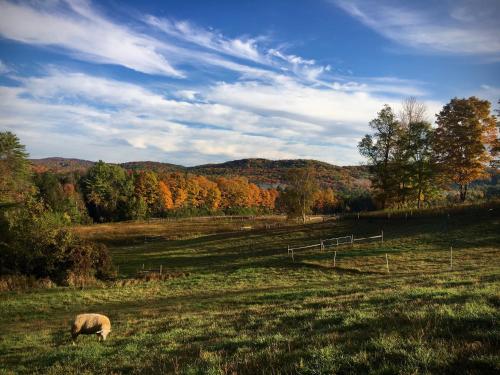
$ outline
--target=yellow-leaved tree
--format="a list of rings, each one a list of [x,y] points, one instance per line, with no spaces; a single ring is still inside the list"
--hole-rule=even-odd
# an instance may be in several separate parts
[[[434,140],[434,150],[439,169],[442,175],[458,185],[460,194],[460,201],[465,201],[467,194],[468,185],[473,181],[484,176],[488,165],[492,158],[492,148],[495,144],[497,137],[496,119],[491,114],[491,106],[490,102],[473,97],[466,99],[455,98],[445,105],[437,117],[437,127]]]

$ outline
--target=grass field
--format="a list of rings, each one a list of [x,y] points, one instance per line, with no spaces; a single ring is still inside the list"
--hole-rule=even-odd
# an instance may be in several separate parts
[[[500,219],[496,208],[429,217],[387,219],[383,216],[243,232],[221,233],[217,228],[208,230],[202,222],[191,222],[191,229],[167,229],[171,223],[154,224],[166,226],[161,231],[184,234],[167,240],[144,243],[137,242],[112,247],[114,259],[120,270],[120,279],[107,284],[82,290],[62,288],[0,293],[0,373],[86,374],[90,373],[276,374],[376,373],[380,374],[455,373],[500,373]],[[74,315],[81,312],[102,312],[111,318],[113,330],[106,342],[100,344],[95,336],[79,337],[76,347],[70,345],[69,326]],[[333,250],[296,252],[294,262],[287,256],[286,245],[311,244],[322,238],[348,234],[359,236],[378,234],[382,228],[384,232],[384,243],[377,242],[338,247],[335,269],[333,265]],[[143,263],[146,268],[163,268],[167,280],[144,282],[133,278]],[[130,229],[116,231],[106,239],[119,243],[121,232],[131,236]],[[453,247],[453,269],[450,269],[450,242]],[[386,272],[386,253],[391,273]]]

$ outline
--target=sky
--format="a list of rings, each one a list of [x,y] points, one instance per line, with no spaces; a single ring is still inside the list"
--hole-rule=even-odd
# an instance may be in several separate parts
[[[490,100],[497,109],[500,97],[500,0],[399,1],[391,0],[252,0],[115,1],[57,0],[10,1],[0,0],[0,131],[8,130],[16,133],[33,158],[56,156],[113,162],[148,160],[173,163],[188,166],[246,158],[291,159],[300,158],[321,160],[338,165],[356,165],[364,162],[357,150],[357,142],[370,131],[369,122],[386,103],[397,113],[403,99],[411,96],[426,104],[429,122],[451,98],[474,96]]]

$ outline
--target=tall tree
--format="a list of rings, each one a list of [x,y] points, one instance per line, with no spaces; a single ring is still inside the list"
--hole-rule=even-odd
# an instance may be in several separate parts
[[[490,113],[491,106],[490,102],[473,97],[466,99],[455,98],[445,105],[437,117],[437,126],[434,146],[441,173],[459,186],[460,199],[463,203],[466,199],[468,186],[472,181],[484,176],[488,162],[492,159],[491,150],[495,143],[497,138],[496,119]]]
[[[154,210],[158,208],[160,195],[159,188],[159,183],[158,178],[155,172],[149,171],[139,171],[135,176],[135,185],[134,192],[137,199],[143,201],[146,209],[144,213],[145,216],[148,216],[154,212]]]
[[[174,205],[172,197],[172,193],[169,187],[165,182],[161,180],[159,184],[160,209],[161,211],[173,209]]]
[[[497,118],[497,131],[496,140],[494,144],[491,149],[492,157],[493,157],[492,164],[491,162],[493,168],[494,168],[498,171],[500,168],[500,136],[499,138],[500,132],[500,108],[495,110]],[[500,99],[496,104],[500,105]]]
[[[427,108],[425,104],[419,101],[414,97],[408,97],[403,100],[401,104],[401,109],[399,113],[399,119],[401,123],[404,127],[408,127],[412,123],[416,123],[426,121]]]
[[[370,127],[375,131],[374,135],[366,135],[357,146],[362,155],[368,158],[372,175],[372,182],[374,186],[379,192],[379,198],[382,208],[386,207],[387,200],[393,195],[398,186],[398,180],[392,170],[395,153],[398,151],[398,141],[401,129],[401,125],[397,120],[390,106],[385,105],[383,109],[378,113],[378,117],[369,123]]]
[[[408,124],[408,127],[403,136],[405,147],[404,151],[406,163],[406,169],[409,176],[409,185],[410,190],[415,197],[417,207],[420,208],[422,202],[434,188],[435,164],[432,147],[433,137],[433,131],[430,123],[423,121],[418,122],[412,122]]]
[[[282,195],[282,199],[286,209],[288,216],[300,216],[305,224],[306,220],[306,215],[310,212],[315,200],[318,189],[316,178],[316,173],[313,167],[306,168],[291,169],[286,176],[287,186]]]
[[[86,203],[89,210],[89,215],[96,221],[129,219],[134,216],[131,212],[131,208],[135,202],[133,195],[134,191],[133,178],[128,175],[124,169],[118,166],[107,164],[100,160],[90,168],[86,176],[82,181],[82,186]]]
[[[397,135],[397,144],[393,162],[392,175],[399,179],[397,188],[398,202],[401,206],[406,206],[408,196],[414,194],[417,189],[415,183],[416,179],[415,174],[416,161],[418,149],[414,149],[418,145],[422,146],[422,142],[415,138],[421,136],[426,136],[421,132],[417,132],[424,129],[420,126],[425,122],[427,110],[425,103],[420,102],[414,97],[407,97],[402,102],[398,117],[400,125]],[[416,203],[419,207],[420,200]]]
[[[9,203],[21,200],[24,193],[28,191],[31,184],[30,180],[31,176],[30,164],[27,158],[28,156],[24,145],[21,144],[17,136],[11,132],[7,131],[5,132],[0,132],[0,203]]]

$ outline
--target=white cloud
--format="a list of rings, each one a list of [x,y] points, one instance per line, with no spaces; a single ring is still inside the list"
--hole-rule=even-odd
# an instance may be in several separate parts
[[[5,74],[10,72],[11,70],[1,59],[0,61],[0,74]]]
[[[167,93],[158,89],[154,90],[134,84],[78,73],[63,71],[52,68],[44,76],[17,78],[19,85],[15,87],[0,86],[0,126],[14,131],[22,137],[27,137],[29,150],[39,150],[49,141],[36,143],[34,135],[38,133],[40,138],[64,139],[71,133],[87,148],[96,149],[96,155],[110,161],[123,161],[146,157],[150,159],[193,164],[248,157],[285,158],[314,158],[338,164],[353,164],[361,160],[356,148],[359,138],[368,130],[367,123],[386,102],[397,107],[397,102],[386,97],[373,96],[368,92],[348,92],[307,86],[287,77],[277,77],[268,84],[258,81],[246,81],[235,83],[220,83],[210,88],[175,92],[177,99],[169,98]],[[40,151],[34,156],[48,156],[68,151],[65,145],[46,149],[42,155]],[[115,146],[121,151],[129,147],[129,152],[115,152]],[[67,152],[64,156],[76,156]]]
[[[500,16],[500,7],[497,0],[488,0],[478,1],[462,0],[436,4],[430,2],[427,10],[418,7],[417,3],[404,6],[387,1],[355,0],[351,1],[343,0],[331,0],[337,5],[354,17],[384,36],[406,46],[415,48],[422,52],[436,51],[446,53],[478,55],[500,58],[500,24],[498,20]]]
[[[479,89],[474,91],[473,94],[481,99],[490,101],[492,106],[492,110],[500,110],[500,87],[482,84]]]
[[[263,59],[258,50],[255,39],[249,38],[239,38],[231,39],[224,37],[221,33],[208,30],[199,27],[187,21],[177,21],[163,18],[159,18],[152,16],[149,16],[144,19],[149,24],[169,35],[182,40],[193,43],[201,47],[230,55],[236,57],[252,60],[258,62],[263,62]]]
[[[194,44],[199,48],[214,51],[219,54],[226,55],[256,63],[268,69],[267,71],[262,68],[257,68],[224,59],[220,56],[197,56],[200,60],[254,76],[261,75],[265,72],[271,74],[277,70],[290,72],[300,78],[310,81],[315,81],[325,72],[330,70],[331,66],[317,66],[315,59],[308,59],[292,54],[288,54],[276,48],[267,49],[259,45],[258,41],[266,41],[265,37],[260,36],[255,38],[241,37],[231,39],[226,37],[220,32],[201,28],[187,21],[179,21],[149,16],[145,18],[145,22],[168,35],[181,41]]]
[[[167,45],[158,41],[107,20],[96,12],[85,2],[75,1],[68,2],[68,9],[62,9],[58,2],[56,7],[49,4],[41,8],[24,4],[13,3],[3,0],[0,4],[0,35],[8,39],[30,44],[60,47],[68,51],[74,56],[87,61],[109,64],[121,65],[140,72],[178,77],[182,77],[183,73],[173,67],[159,51],[161,49],[169,49]]]
[[[222,83],[213,88],[209,95],[212,99],[224,104],[252,111],[258,111],[270,113],[277,113],[284,117],[296,119],[303,119],[315,123],[335,125],[340,130],[346,128],[351,132],[365,130],[367,122],[379,111],[383,104],[388,104],[395,108],[399,107],[400,99],[396,99],[386,96],[374,96],[370,94],[370,89],[356,85],[349,90],[335,90],[311,87],[303,85],[295,81],[290,81],[273,85],[247,81],[234,83]],[[428,101],[428,105],[434,108],[440,104]],[[253,95],[248,95],[249,91]]]

